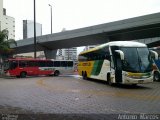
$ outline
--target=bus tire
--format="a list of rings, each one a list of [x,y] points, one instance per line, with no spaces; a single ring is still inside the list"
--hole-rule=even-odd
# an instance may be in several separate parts
[[[54,73],[54,76],[59,76],[60,72],[59,74],[59,71],[56,70]]]
[[[108,73],[107,76],[107,82],[111,87],[113,84],[111,81],[110,73]]]
[[[87,73],[85,71],[83,74],[83,79],[85,80],[89,79],[87,77]]]
[[[26,72],[21,72],[20,75],[21,78],[25,78],[27,74]]]
[[[155,71],[154,73],[153,80],[156,81],[160,81],[160,75],[158,71]]]

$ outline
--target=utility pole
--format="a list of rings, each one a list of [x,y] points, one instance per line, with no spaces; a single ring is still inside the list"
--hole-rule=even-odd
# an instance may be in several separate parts
[[[36,2],[35,0],[34,1],[34,58],[36,58],[36,4],[35,6]]]

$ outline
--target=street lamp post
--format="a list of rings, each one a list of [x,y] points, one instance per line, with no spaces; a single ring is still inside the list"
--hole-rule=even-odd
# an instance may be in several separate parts
[[[35,4],[36,4],[35,0],[34,0],[34,58],[36,58],[36,5]]]
[[[51,35],[52,33],[52,5],[51,4],[47,4],[50,6],[51,14]]]

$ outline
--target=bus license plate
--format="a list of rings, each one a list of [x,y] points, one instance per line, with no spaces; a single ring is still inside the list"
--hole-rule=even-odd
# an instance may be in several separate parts
[[[138,83],[143,83],[143,80],[139,80]]]

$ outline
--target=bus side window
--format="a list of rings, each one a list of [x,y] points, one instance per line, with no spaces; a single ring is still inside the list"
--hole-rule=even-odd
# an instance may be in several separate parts
[[[97,56],[95,54],[94,59],[95,60],[97,60]]]
[[[110,57],[112,57],[108,54],[106,54],[105,57],[105,59],[110,60]]]
[[[46,67],[46,62],[44,61],[40,61],[39,63],[39,67]]]
[[[61,61],[61,67],[67,67],[67,61]]]
[[[60,67],[60,61],[54,61],[54,67]]]
[[[68,67],[73,67],[73,61],[68,61]]]
[[[103,61],[106,57],[105,55],[102,55],[102,56]]]
[[[46,67],[53,67],[53,61],[46,61]]]
[[[27,63],[26,61],[19,61],[19,67],[26,67]]]
[[[92,61],[94,58],[93,54],[90,55],[90,60]]]
[[[112,59],[109,57],[111,57],[110,54],[109,50],[109,46],[108,45],[105,49],[105,59],[110,60]]]
[[[87,61],[91,61],[92,59],[92,55],[91,54],[87,54]]]
[[[33,67],[38,66],[36,62],[37,61],[28,61],[28,67]]]
[[[10,65],[10,69],[14,69],[18,66],[18,62],[16,61],[12,61]]]

